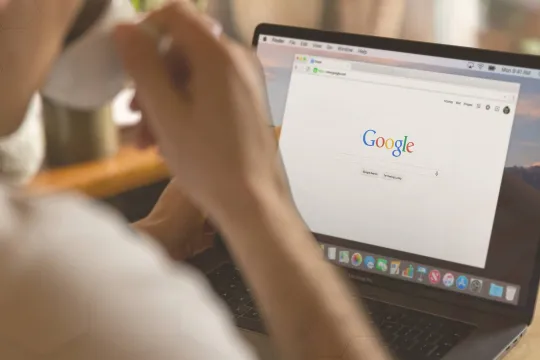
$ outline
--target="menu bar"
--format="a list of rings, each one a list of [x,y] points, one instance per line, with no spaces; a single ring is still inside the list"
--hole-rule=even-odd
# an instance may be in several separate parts
[[[540,71],[536,69],[531,69],[516,67],[501,65],[492,64],[479,62],[467,62],[467,68],[474,71],[488,73],[500,74],[519,77],[533,78],[540,79]]]
[[[458,94],[462,97],[468,97],[480,100],[491,100],[497,102],[514,104],[517,99],[520,86],[515,83],[473,78],[413,69],[404,69],[376,64],[368,64],[355,61],[335,59],[326,57],[296,54],[292,71],[318,76],[337,77],[391,86],[397,86],[410,89],[455,95]]]
[[[325,254],[325,258],[331,262],[341,266],[357,270],[374,273],[407,281],[477,297],[509,304],[519,305],[520,286],[486,278],[435,267],[361,251],[320,243],[321,248]]]
[[[478,72],[501,74],[511,76],[531,78],[540,80],[540,71],[537,69],[530,69],[494,64],[453,59],[424,55],[413,54],[393,51],[343,45],[331,43],[326,43],[289,38],[272,36],[262,34],[259,38],[259,44],[269,44],[283,46],[295,47],[301,49],[310,49],[328,52],[370,57],[384,59],[415,63],[419,63],[467,70]]]

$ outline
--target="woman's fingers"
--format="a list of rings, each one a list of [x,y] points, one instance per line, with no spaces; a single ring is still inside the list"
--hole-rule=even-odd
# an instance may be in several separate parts
[[[134,80],[137,87],[137,99],[132,105],[146,111],[155,134],[158,136],[170,130],[169,124],[158,123],[173,119],[180,122],[188,117],[190,97],[188,85],[193,76],[208,77],[213,69],[212,64],[219,63],[217,56],[226,54],[211,28],[211,20],[200,16],[192,6],[184,2],[175,2],[151,14],[140,25],[123,25],[118,27],[115,34],[118,49],[125,68]],[[169,39],[168,53],[164,53],[160,46],[164,43],[162,39]]]
[[[137,103],[146,114],[152,129],[157,136],[171,130],[171,124],[166,123],[172,121],[179,122],[188,117],[190,104],[189,99],[182,97],[175,85],[164,58],[159,51],[155,39],[150,36],[137,25],[123,25],[116,28],[115,38],[120,57],[124,67],[134,80],[137,91]]]
[[[226,53],[219,39],[222,32],[222,27],[208,16],[202,16],[195,6],[190,2],[182,1],[174,2],[151,14],[147,17],[143,23],[150,28],[154,29],[153,32],[171,37],[172,46],[179,49],[184,55],[186,60],[195,76],[204,77],[209,77],[215,68],[215,64],[220,62]]]
[[[10,0],[0,0],[0,11],[4,9],[9,4]]]

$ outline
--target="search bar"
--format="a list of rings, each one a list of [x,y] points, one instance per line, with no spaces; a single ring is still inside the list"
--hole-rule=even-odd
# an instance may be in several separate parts
[[[411,176],[421,176],[430,177],[436,179],[444,175],[439,169],[425,166],[393,161],[384,161],[376,158],[359,156],[358,154],[348,153],[341,153],[337,155],[336,160],[341,162],[345,162],[360,170],[362,175],[390,180],[401,181]]]

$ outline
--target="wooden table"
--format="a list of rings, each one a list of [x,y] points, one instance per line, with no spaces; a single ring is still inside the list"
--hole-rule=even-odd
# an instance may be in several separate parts
[[[155,149],[141,150],[126,144],[115,157],[100,161],[91,162],[53,170],[46,170],[40,173],[30,185],[30,189],[40,192],[78,191],[95,198],[105,198],[113,196],[167,179],[169,175],[167,168]]]
[[[540,359],[540,313],[537,311],[535,315],[535,319],[532,326],[530,328],[519,344],[513,349],[505,359],[506,360],[536,360]],[[537,304],[537,310],[540,306],[540,300]]]
[[[52,170],[45,170],[38,174],[29,186],[30,190],[40,192],[77,191],[96,198],[105,198],[165,180],[170,176],[165,164],[155,149],[140,150],[133,146],[132,134],[128,131],[124,131],[122,143],[125,143],[117,155],[109,159],[81,164]],[[274,132],[277,139],[280,134],[280,127],[275,127]]]

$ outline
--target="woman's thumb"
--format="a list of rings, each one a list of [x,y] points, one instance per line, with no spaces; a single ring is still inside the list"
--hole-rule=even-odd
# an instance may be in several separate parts
[[[145,111],[157,136],[163,131],[168,131],[162,126],[156,125],[173,117],[181,120],[188,105],[178,92],[174,84],[174,80],[159,49],[159,40],[147,31],[143,30],[142,25],[133,25],[120,25],[115,29],[114,38],[119,56],[124,68],[134,81],[137,91],[137,99],[141,109]]]

